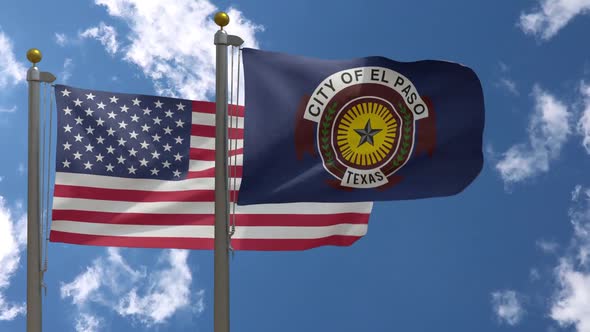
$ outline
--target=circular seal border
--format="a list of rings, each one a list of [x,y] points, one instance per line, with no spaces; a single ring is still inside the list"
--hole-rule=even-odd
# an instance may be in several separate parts
[[[316,134],[318,151],[321,157],[324,168],[332,175],[341,181],[348,167],[338,160],[338,164],[335,163],[335,157],[336,153],[332,144],[332,140],[336,113],[337,113],[339,102],[344,101],[344,106],[352,101],[361,98],[371,97],[385,100],[389,103],[402,119],[402,134],[405,139],[399,141],[402,147],[398,146],[391,159],[379,168],[384,174],[387,179],[406,164],[409,160],[415,145],[416,126],[415,122],[416,120],[412,112],[408,109],[404,99],[397,91],[388,87],[382,85],[371,83],[361,83],[344,88],[337,92],[328,102],[317,126]],[[403,148],[403,154],[396,153]],[[327,129],[330,132],[328,137],[325,133]]]
[[[341,160],[341,154],[338,152],[334,142],[336,139],[336,134],[338,121],[339,117],[349,106],[351,104],[359,100],[366,99],[373,99],[378,100],[387,105],[392,111],[395,115],[399,122],[399,135],[402,135],[404,120],[395,107],[391,102],[383,98],[375,96],[360,96],[353,99],[346,103],[344,106],[340,107],[339,111],[335,113],[335,118],[332,124],[331,137],[332,148],[333,148],[337,160],[343,165],[349,167],[345,161]],[[396,137],[396,141],[390,153],[388,153],[387,159],[383,160],[377,164],[385,166],[384,165],[391,161],[395,156],[400,145],[399,141]],[[381,168],[382,166],[362,167],[361,168],[359,164],[359,169],[374,169]]]

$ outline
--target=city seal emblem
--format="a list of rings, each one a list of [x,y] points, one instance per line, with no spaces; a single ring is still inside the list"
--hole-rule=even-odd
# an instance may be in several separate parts
[[[337,72],[324,79],[315,89],[311,95],[304,98],[300,106],[299,116],[303,118],[296,129],[296,136],[313,134],[316,148],[319,153],[325,170],[337,179],[339,188],[374,188],[391,186],[391,177],[407,164],[419,144],[419,136],[424,136],[420,149],[427,149],[432,155],[435,132],[432,106],[426,98],[421,97],[416,88],[408,78],[392,69],[381,67],[358,67]],[[309,137],[296,138],[296,144],[306,141],[310,142]],[[419,121],[422,126],[418,132]],[[315,130],[311,130],[311,124]]]

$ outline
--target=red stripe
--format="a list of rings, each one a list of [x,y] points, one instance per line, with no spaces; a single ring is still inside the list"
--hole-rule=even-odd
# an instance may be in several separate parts
[[[55,231],[51,231],[50,238],[50,242],[59,242],[83,245],[150,248],[172,248],[181,249],[214,250],[214,239],[210,238],[164,238],[142,237],[125,237],[99,236]],[[234,249],[239,250],[251,250],[270,251],[305,250],[327,245],[340,246],[350,246],[360,238],[355,236],[344,236],[336,235],[323,238],[315,239],[232,239],[231,244]]]
[[[216,112],[216,103],[212,102],[197,101],[193,101],[192,104],[192,111],[195,112],[204,113],[215,114]]]
[[[85,199],[136,202],[214,202],[214,190],[195,190],[173,191],[149,191],[121,189],[112,189],[78,186],[63,185],[55,184],[54,197],[80,198]],[[230,191],[231,194],[235,194],[235,191]]]
[[[190,148],[189,157],[191,160],[200,161],[215,161],[215,150],[196,148]],[[239,148],[234,150],[228,151],[228,155],[231,156],[242,154],[243,154],[243,148]]]
[[[191,124],[191,135],[195,136],[208,137],[215,138],[215,126],[211,126],[198,124]],[[243,139],[244,136],[244,132],[242,128],[230,128],[228,134],[228,139]],[[228,121],[228,125],[230,124]]]
[[[168,226],[187,225],[214,225],[214,215],[210,214],[154,214],[132,213],[123,213],[101,212],[77,210],[53,210],[52,216],[52,220],[63,220],[81,222],[85,222],[109,224],[144,225],[164,225]]]
[[[61,220],[110,224],[143,225],[163,225],[167,226],[188,225],[214,225],[214,216],[211,214],[194,214],[190,215],[184,214],[164,214],[120,213],[85,211],[75,210],[54,210],[52,216],[52,220]],[[341,224],[367,224],[369,219],[369,214],[357,213],[338,213],[340,214],[320,215],[278,214],[240,214],[236,215],[236,226],[285,226],[314,227],[329,226]]]
[[[333,235],[333,236],[315,239],[232,239],[231,242],[232,247],[236,250],[248,250],[271,251],[284,251],[305,250],[327,245],[338,246],[350,246],[362,237],[354,236]]]
[[[194,101],[192,103],[192,108],[193,112],[205,113],[212,114],[216,114],[216,103],[212,102]],[[244,106],[238,106],[232,105],[228,105],[228,114],[232,115],[236,115],[242,117],[244,116]]]
[[[205,170],[199,171],[189,171],[187,175],[187,178],[214,178],[215,176],[215,170],[214,168],[210,168]],[[237,177],[238,178],[242,177],[242,166],[231,166],[230,165],[228,174],[231,176]]]
[[[190,249],[203,250],[214,250],[214,238],[165,238],[143,237],[128,237],[102,236],[72,233],[57,231],[50,231],[50,242],[60,242],[73,244],[101,246],[127,247],[150,248]]]

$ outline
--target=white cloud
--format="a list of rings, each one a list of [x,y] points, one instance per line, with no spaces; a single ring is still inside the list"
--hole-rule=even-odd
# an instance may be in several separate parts
[[[501,78],[499,81],[499,86],[503,88],[513,95],[518,96],[519,94],[519,92],[515,82],[513,80],[506,78]]]
[[[580,91],[582,95],[583,99],[584,109],[581,117],[577,125],[578,131],[583,137],[583,141],[582,143],[588,154],[590,154],[590,85],[582,82],[580,87]]]
[[[492,304],[497,317],[500,321],[512,326],[517,325],[521,320],[524,314],[521,302],[516,292],[512,290],[506,290],[502,291],[496,291],[491,294],[492,298]]]
[[[22,63],[17,61],[13,52],[13,47],[12,42],[4,32],[0,29],[0,89],[10,85],[14,85],[23,82],[26,77],[26,67]]]
[[[16,112],[17,108],[16,106],[11,106],[13,107],[7,108],[0,107],[0,113],[12,113]]]
[[[590,332],[590,273],[586,273],[576,270],[572,264],[564,261],[560,264],[556,270],[557,278],[559,282],[559,291],[555,300],[552,305],[550,313],[550,317],[555,320],[562,326],[575,325],[577,332]]]
[[[63,83],[67,83],[67,81],[71,78],[72,74],[73,64],[73,60],[70,58],[66,58],[64,61],[62,73],[61,71],[60,75],[60,79]]]
[[[550,39],[557,34],[560,29],[561,29],[576,16],[590,12],[590,0],[540,0],[540,4],[538,8],[528,13],[522,13],[518,24],[524,33],[538,36],[546,40]]]
[[[97,317],[90,314],[81,314],[76,321],[76,325],[75,326],[76,332],[98,332],[101,325],[100,319]]]
[[[576,186],[572,195],[574,206],[569,213],[574,230],[574,234],[569,252],[563,256],[555,270],[558,286],[555,297],[551,304],[550,317],[555,320],[562,326],[574,325],[577,332],[590,332],[590,190],[584,189],[580,186]]]
[[[577,195],[572,195],[572,201],[578,205],[569,211],[571,222],[574,228],[574,245],[577,250],[577,261],[583,266],[590,268],[590,189],[584,189],[576,187],[575,191],[579,191]]]
[[[504,73],[508,72],[510,69],[510,68],[505,62],[501,61],[500,61],[498,65],[499,65],[500,71]]]
[[[103,22],[99,22],[99,26],[89,28],[79,34],[79,38],[92,38],[100,41],[110,55],[114,54],[118,51],[119,45],[117,41],[117,33],[114,27],[107,25]]]
[[[20,304],[13,304],[7,303],[4,297],[0,292],[0,321],[8,321],[13,320],[20,315],[24,315],[26,312],[26,307],[24,303]]]
[[[119,314],[123,316],[131,316],[135,317],[147,325],[163,322],[170,317],[178,310],[190,306],[190,286],[192,279],[190,271],[186,263],[188,252],[183,250],[171,250],[167,252],[166,257],[170,264],[170,268],[156,272],[153,279],[149,284],[143,295],[139,294],[136,288],[132,289],[124,298],[120,300],[116,309]]]
[[[571,194],[572,206],[569,211],[570,222],[573,227],[573,235],[569,245],[549,244],[549,250],[553,252],[560,251],[559,259],[554,269],[555,284],[556,288],[552,290],[553,296],[549,297],[548,316],[562,327],[573,327],[572,331],[581,332],[590,332],[590,189],[577,184]],[[515,326],[521,319],[524,312],[521,298],[515,291],[507,290],[492,293],[492,301],[495,312],[500,320]],[[541,279],[541,275],[538,269],[532,268],[529,275],[532,282]],[[537,245],[543,248],[542,241],[538,241]]]
[[[509,77],[510,68],[505,62],[499,61],[498,64],[499,72],[500,76],[495,84],[496,86],[501,88],[505,90],[511,94],[516,96],[520,95],[516,82]]]
[[[124,21],[130,29],[127,39],[131,42],[122,49],[124,60],[138,66],[146,76],[153,80],[156,92],[161,95],[178,96],[183,98],[204,100],[214,95],[215,83],[215,47],[213,43],[213,37],[218,28],[212,20],[212,15],[218,10],[209,0],[180,0],[172,2],[158,2],[135,0],[95,0],[96,4],[105,7],[110,15]],[[247,47],[259,47],[255,35],[262,28],[246,18],[239,10],[231,8],[227,11],[231,21],[227,29],[228,33],[240,36],[244,40]]]
[[[19,163],[17,170],[18,174],[22,176],[23,175],[27,172],[27,165],[26,167],[24,163]]]
[[[4,198],[0,195],[0,321],[5,320],[13,320],[18,316],[24,314],[26,309],[24,303],[11,303],[4,296],[3,291],[10,286],[10,280],[16,272],[19,266],[22,251],[26,242],[26,222],[25,217],[15,218],[14,213],[7,206]]]
[[[571,132],[570,125],[570,113],[567,106],[562,102],[552,95],[538,87],[533,88],[533,95],[535,99],[535,110],[530,120],[528,131],[529,135],[529,140],[528,144],[520,144],[512,146],[508,151],[504,153],[500,161],[496,164],[496,168],[506,184],[516,183],[532,177],[549,170],[550,162],[558,157],[563,146]]]
[[[133,270],[125,261],[120,254],[119,248],[107,248],[107,257],[100,257],[97,259],[72,281],[68,283],[63,283],[60,289],[62,298],[71,298],[73,304],[75,304],[79,307],[83,307],[90,302],[106,303],[107,299],[103,298],[103,290],[110,294],[120,294],[122,288],[129,287],[141,277],[145,275],[140,271]]]
[[[69,41],[68,37],[65,34],[61,33],[55,33],[55,35],[54,35],[56,43],[60,46],[65,46]]]
[[[106,257],[101,257],[96,260],[72,281],[61,285],[61,298],[69,298],[81,313],[78,322],[83,326],[90,326],[99,325],[100,319],[91,313],[93,305],[98,305],[111,310],[123,317],[132,317],[146,326],[164,323],[180,310],[195,308],[201,308],[199,312],[202,312],[203,291],[196,292],[196,299],[191,290],[192,276],[187,263],[188,251],[180,250],[165,250],[160,258],[160,265],[164,265],[161,269],[151,268],[148,273],[145,267],[132,268],[122,256],[119,249],[113,248],[108,248]],[[190,301],[196,301],[193,306]]]
[[[571,194],[571,200],[575,202],[578,200],[581,192],[582,186],[580,185],[576,185],[574,189]]]
[[[102,263],[96,261],[93,266],[87,267],[86,271],[79,275],[71,282],[66,284],[62,284],[60,291],[62,298],[71,297],[74,304],[78,305],[82,305],[86,303],[90,297],[92,295],[98,290],[101,285],[103,276],[103,270]]]
[[[555,253],[558,248],[559,248],[559,244],[557,242],[540,239],[536,241],[536,246],[544,252],[547,253]]]

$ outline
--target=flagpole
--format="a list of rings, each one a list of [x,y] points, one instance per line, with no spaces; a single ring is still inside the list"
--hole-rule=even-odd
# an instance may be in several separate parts
[[[33,65],[27,70],[28,92],[28,186],[27,201],[27,317],[26,332],[40,332],[42,328],[42,299],[41,295],[42,281],[41,263],[40,198],[40,168],[39,153],[40,139],[40,126],[39,122],[40,114],[40,87],[42,82],[50,83],[55,80],[55,76],[47,72],[40,72],[36,64],[42,60],[42,53],[37,49],[30,49],[27,53],[27,58]]]
[[[28,104],[29,102],[28,131],[28,189],[27,212],[27,332],[36,332],[41,331],[41,321],[42,317],[41,313],[41,268],[40,245],[40,213],[39,209],[40,195],[39,172],[39,132],[40,128],[39,124],[40,94],[40,72],[36,65],[41,60],[42,56],[39,50],[32,49],[27,52],[28,61],[32,62],[32,66],[27,72],[27,79],[29,87]]]
[[[216,107],[215,164],[215,222],[214,245],[214,332],[229,332],[229,244],[228,221],[229,213],[228,204],[227,139],[227,117],[228,95],[227,91],[228,81],[228,65],[227,56],[228,46],[240,46],[244,41],[240,38],[226,33],[223,29],[229,22],[229,16],[224,12],[218,12],[213,19],[220,28],[214,36],[214,43],[216,47]]]

